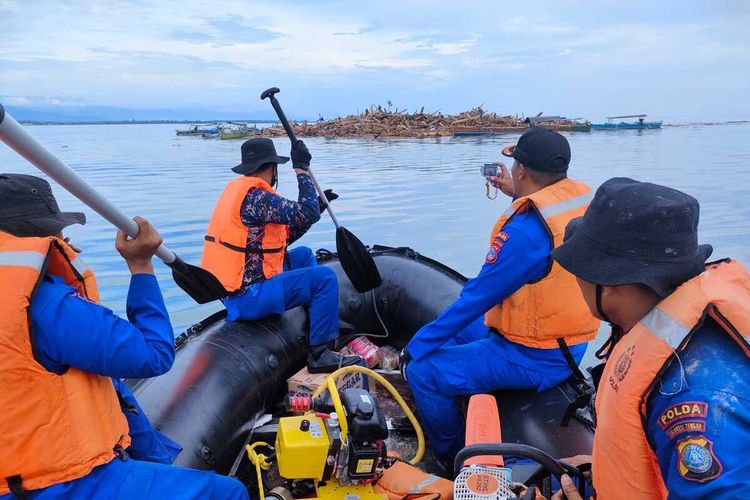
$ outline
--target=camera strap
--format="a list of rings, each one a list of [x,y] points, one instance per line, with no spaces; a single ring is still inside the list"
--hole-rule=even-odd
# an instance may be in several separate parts
[[[485,185],[486,189],[486,197],[491,200],[493,200],[497,198],[499,189],[498,188],[494,188],[494,194],[492,197],[490,194],[490,184],[489,180],[487,180]]]

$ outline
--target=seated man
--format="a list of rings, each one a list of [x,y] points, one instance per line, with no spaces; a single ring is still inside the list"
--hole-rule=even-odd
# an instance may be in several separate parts
[[[159,436],[145,419],[133,419],[136,442],[132,444],[125,412],[132,403],[130,392],[119,398],[115,388],[123,389],[119,378],[142,378],[160,375],[170,369],[174,360],[173,331],[150,261],[162,239],[145,219],[135,218],[141,231],[133,240],[118,232],[116,247],[133,273],[127,300],[128,323],[99,304],[95,278],[60,232],[69,224],[86,222],[81,213],[61,213],[47,181],[29,175],[1,174],[0,185],[0,364],[0,500],[14,498],[120,498],[243,499],[249,496],[240,482],[212,473],[130,459],[128,452],[154,462],[171,462],[177,451],[174,443]]]
[[[490,392],[500,389],[533,389],[541,391],[553,387],[568,378],[585,353],[587,342],[595,337],[599,323],[589,312],[573,277],[552,261],[552,249],[561,244],[567,222],[583,213],[591,197],[591,190],[587,185],[567,178],[570,150],[568,142],[560,133],[537,127],[522,136],[517,145],[505,148],[502,153],[515,159],[510,176],[502,164],[502,175],[494,181],[505,193],[514,197],[512,205],[497,221],[490,236],[490,248],[479,275],[466,284],[459,298],[434,321],[421,328],[406,347],[402,356],[405,375],[412,389],[425,432],[438,459],[451,460],[464,444],[463,418],[458,402],[459,396]]]
[[[343,356],[331,349],[339,334],[338,285],[334,271],[327,267],[318,267],[313,251],[307,247],[300,247],[287,251],[288,245],[301,238],[320,217],[320,208],[315,188],[308,172],[311,156],[303,142],[299,140],[292,148],[292,161],[299,185],[299,200],[295,202],[277,195],[274,188],[278,180],[278,164],[287,162],[290,158],[278,156],[271,139],[257,138],[246,141],[241,147],[242,162],[231,170],[243,176],[230,181],[218,201],[208,227],[201,266],[215,275],[230,293],[224,301],[229,321],[258,319],[302,305],[309,305],[310,322],[308,368],[311,373],[330,372],[340,367],[355,364],[361,359],[356,356]]]
[[[624,178],[613,178],[601,185],[584,216],[569,223],[565,243],[555,250],[554,257],[561,266],[576,276],[591,313],[613,325],[607,358],[596,399],[597,426],[593,453],[593,481],[599,498],[660,498],[681,499],[710,498],[750,498],[750,462],[747,458],[750,433],[750,276],[738,261],[726,259],[706,264],[712,246],[698,244],[699,204],[693,197],[671,188]],[[572,492],[564,494],[570,499],[580,498]]]

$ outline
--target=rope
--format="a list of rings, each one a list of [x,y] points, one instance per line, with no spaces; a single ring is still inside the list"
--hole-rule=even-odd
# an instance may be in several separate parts
[[[256,452],[256,448],[261,446],[270,447],[266,442],[259,441],[246,446],[248,457],[251,463],[255,465],[258,483],[259,497],[261,500],[265,497],[261,470],[269,470],[272,464],[267,456]]]

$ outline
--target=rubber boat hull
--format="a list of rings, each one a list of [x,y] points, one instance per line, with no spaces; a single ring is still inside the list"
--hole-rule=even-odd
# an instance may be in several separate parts
[[[307,312],[302,308],[295,308],[279,316],[251,322],[226,322],[222,311],[193,326],[176,339],[177,348],[175,364],[168,373],[159,377],[134,382],[132,386],[141,406],[156,427],[184,447],[175,464],[225,473],[230,469],[258,416],[273,409],[272,405],[281,400],[286,390],[286,380],[304,365],[306,357]],[[339,282],[339,311],[342,322],[352,325],[357,333],[383,334],[386,326],[390,336],[382,341],[401,348],[421,326],[432,320],[458,296],[466,278],[442,264],[420,255],[412,250],[374,247],[373,256],[382,277],[382,284],[374,291],[358,293],[346,277],[335,254],[320,250],[318,254],[321,265],[329,266],[336,272]],[[504,440],[511,442],[529,442],[560,457],[590,452],[593,434],[575,419],[563,430],[558,423],[567,403],[561,392],[554,389],[538,395],[532,391],[510,391],[499,394]]]

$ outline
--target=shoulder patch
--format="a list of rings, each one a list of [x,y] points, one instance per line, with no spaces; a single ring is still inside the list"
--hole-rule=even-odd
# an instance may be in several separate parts
[[[692,401],[688,401],[670,406],[659,415],[658,422],[662,429],[666,429],[676,422],[687,419],[706,419],[708,414],[708,404],[703,402]]]
[[[485,259],[485,263],[492,264],[496,262],[499,254],[503,246],[505,241],[507,241],[507,235],[506,240],[502,240],[499,236],[494,238]],[[499,234],[504,234],[503,232]]]
[[[700,436],[691,436],[682,440],[677,443],[678,464],[678,470],[681,476],[686,480],[703,483],[710,481],[720,476],[723,470],[721,465],[713,451],[713,443],[704,437]]]

